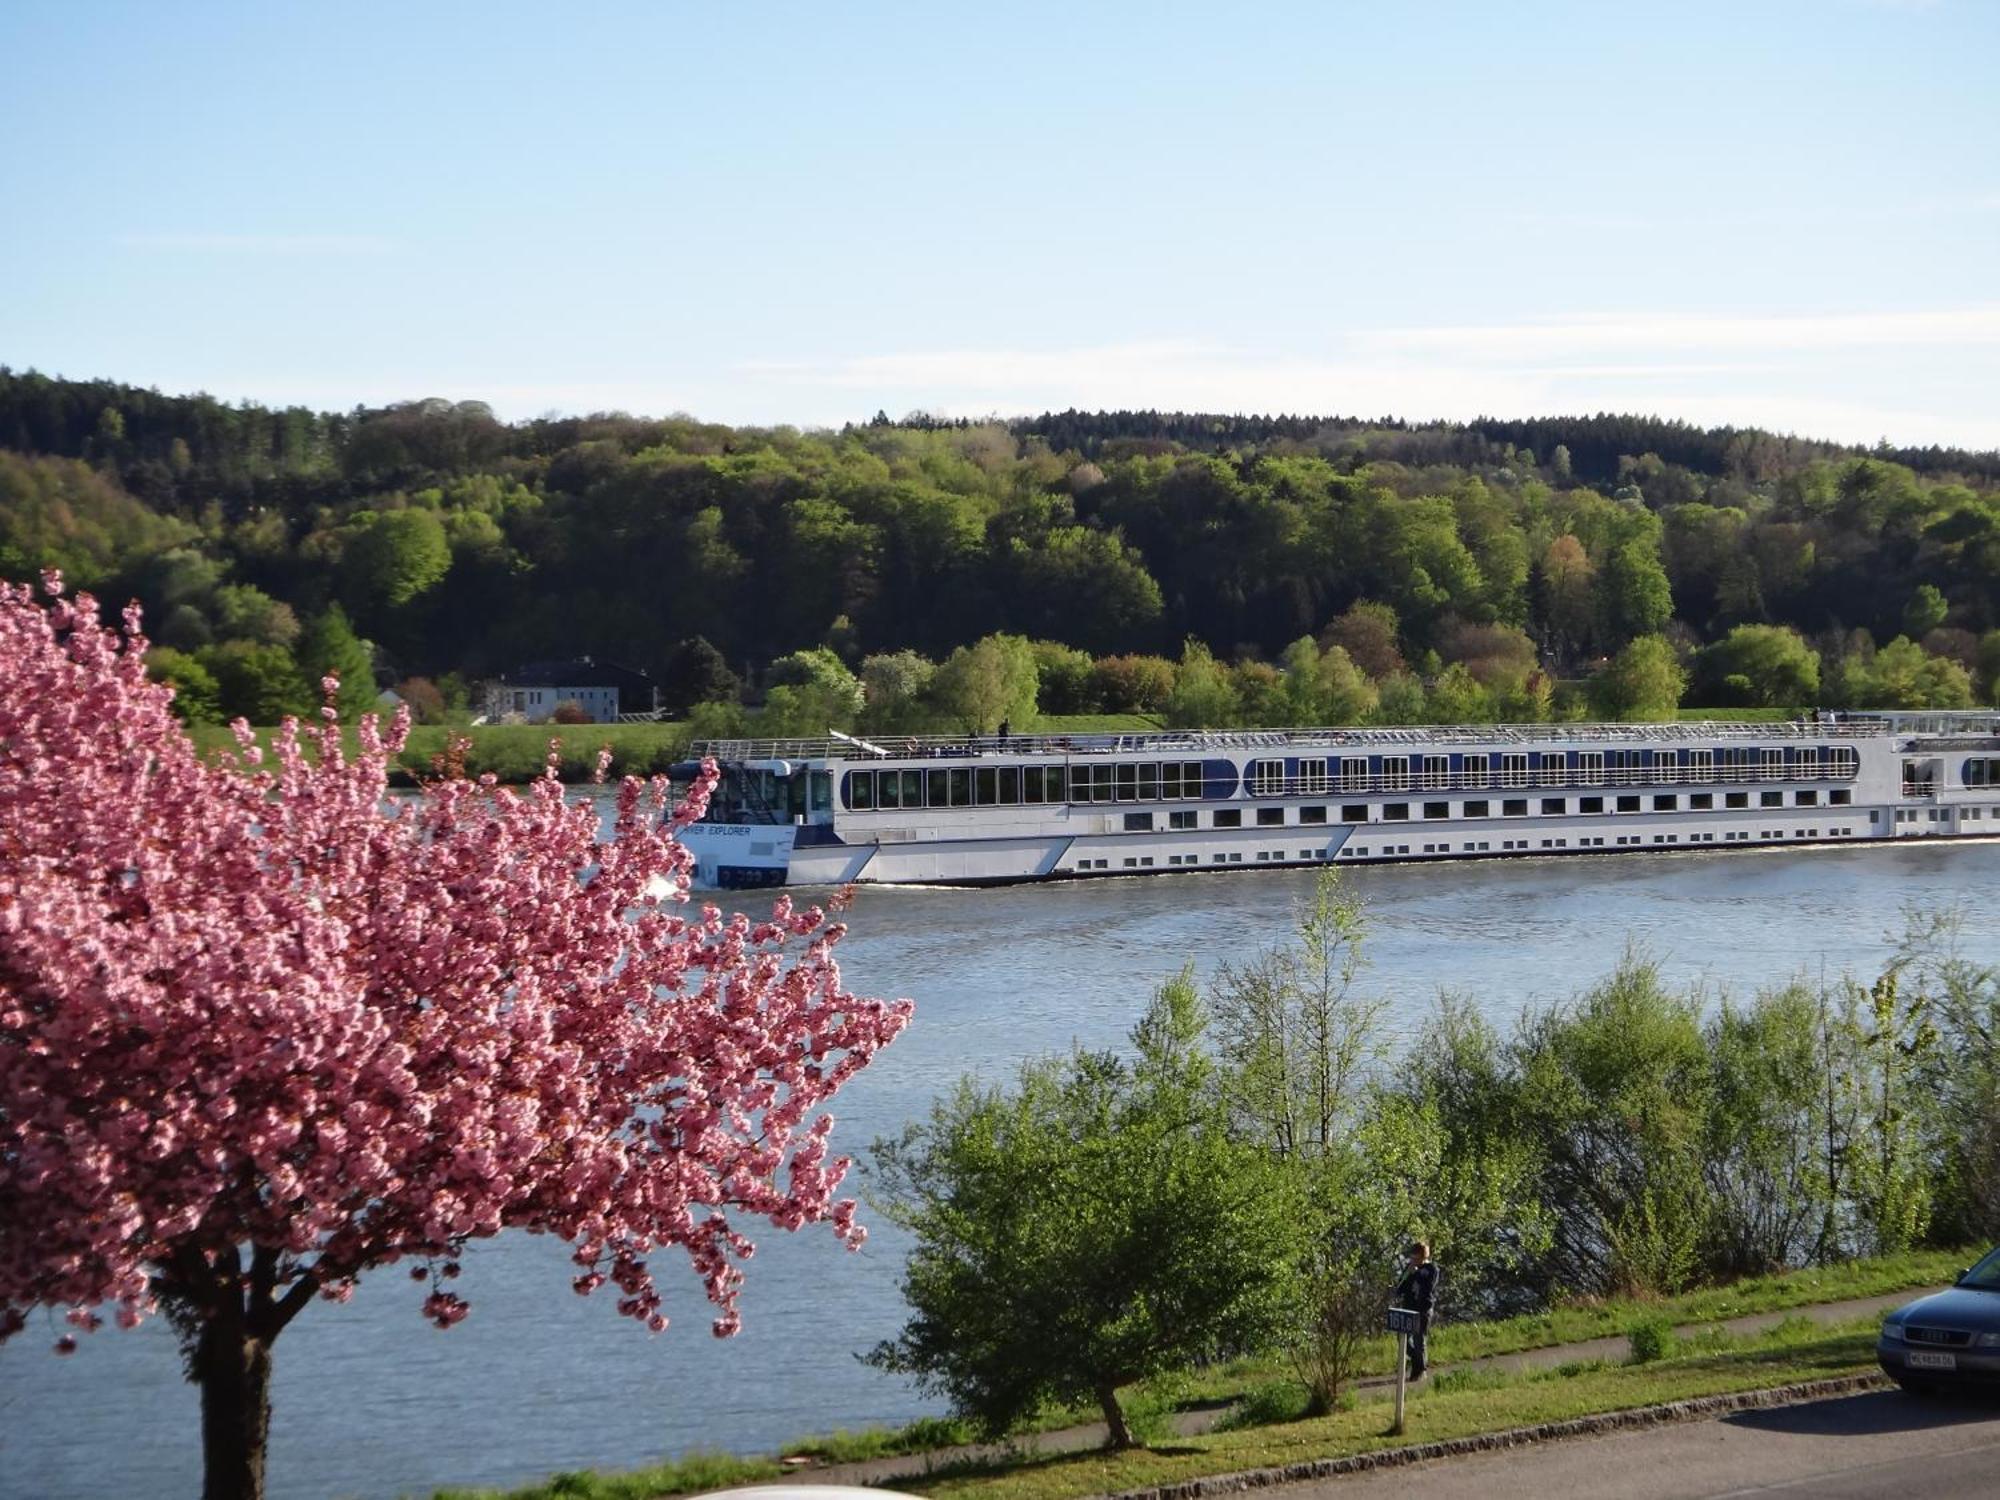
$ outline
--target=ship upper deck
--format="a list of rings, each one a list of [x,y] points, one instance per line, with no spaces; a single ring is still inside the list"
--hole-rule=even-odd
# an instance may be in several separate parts
[[[1301,751],[1377,747],[1561,743],[1594,745],[1814,740],[1895,736],[1991,737],[2000,733],[2000,711],[1889,711],[1865,714],[1827,714],[1782,722],[1685,720],[1665,723],[1532,723],[1145,731],[1121,733],[1022,733],[1003,736],[885,736],[872,739],[835,733],[825,737],[696,741],[690,752],[729,762],[842,760],[879,762],[1001,755],[1042,756],[1150,755],[1179,756],[1250,751]]]

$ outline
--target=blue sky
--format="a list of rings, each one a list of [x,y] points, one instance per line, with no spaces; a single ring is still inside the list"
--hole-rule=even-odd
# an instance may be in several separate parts
[[[1128,405],[1421,417],[1632,410],[1850,439],[2000,447],[2000,5],[1981,0],[1817,0],[1674,4],[920,5],[180,4],[2,0],[0,61],[7,144],[0,156],[0,363],[331,408],[428,395],[487,398],[506,416],[609,408],[811,426],[923,408],[960,415]]]

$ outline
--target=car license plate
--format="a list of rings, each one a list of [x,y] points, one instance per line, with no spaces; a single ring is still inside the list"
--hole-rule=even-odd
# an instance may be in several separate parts
[[[1956,1370],[1956,1357],[1953,1353],[1928,1351],[1910,1351],[1906,1357],[1907,1366],[1915,1369]]]

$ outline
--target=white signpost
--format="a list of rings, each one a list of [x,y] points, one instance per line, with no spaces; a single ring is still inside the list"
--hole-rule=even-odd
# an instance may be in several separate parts
[[[1396,1388],[1394,1421],[1391,1433],[1400,1435],[1404,1431],[1408,1360],[1409,1336],[1421,1329],[1421,1313],[1414,1309],[1391,1307],[1388,1311],[1387,1329],[1397,1336]]]

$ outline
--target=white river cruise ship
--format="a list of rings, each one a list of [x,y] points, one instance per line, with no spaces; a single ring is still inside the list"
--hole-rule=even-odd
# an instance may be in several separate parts
[[[693,755],[715,757],[724,774],[704,820],[683,831],[702,886],[728,888],[866,883],[976,885],[1050,879],[1303,865],[1761,847],[2000,835],[2000,712],[1925,711],[1819,715],[1795,722],[1435,726],[999,736],[979,738],[730,740],[695,745]]]

